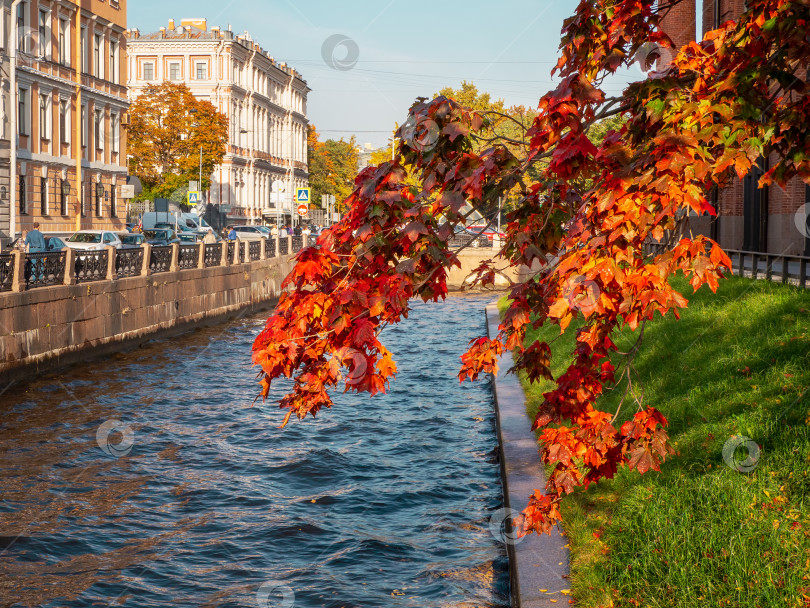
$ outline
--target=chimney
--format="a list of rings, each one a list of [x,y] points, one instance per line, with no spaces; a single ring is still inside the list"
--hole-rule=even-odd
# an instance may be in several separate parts
[[[220,27],[218,26],[212,26],[211,29],[212,34],[217,38],[219,38],[221,34],[220,33]]]
[[[168,29],[170,30],[174,30],[175,28],[175,20],[173,19],[169,19],[168,24]]]
[[[166,36],[166,28],[164,27],[160,27],[161,37],[161,38],[165,38]]]

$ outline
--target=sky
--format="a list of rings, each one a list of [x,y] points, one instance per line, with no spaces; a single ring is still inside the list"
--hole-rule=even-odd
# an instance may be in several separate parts
[[[311,89],[308,98],[308,117],[323,139],[347,139],[354,134],[360,146],[367,142],[376,147],[385,146],[396,125],[405,121],[409,107],[419,96],[431,98],[445,86],[457,87],[465,79],[509,105],[535,107],[540,97],[554,85],[549,74],[556,60],[563,20],[574,13],[576,0],[523,0],[431,2],[392,0],[336,2],[329,0],[129,0],[128,26],[147,34],[167,25],[168,19],[208,18],[208,25],[230,26],[239,35],[245,31],[278,61],[285,61],[301,73]],[[620,83],[606,87],[606,93],[618,93]]]

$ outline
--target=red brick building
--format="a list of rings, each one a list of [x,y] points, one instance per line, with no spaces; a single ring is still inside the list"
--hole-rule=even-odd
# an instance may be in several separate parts
[[[692,224],[694,229],[717,240],[724,248],[789,255],[810,255],[810,231],[800,229],[801,221],[797,222],[797,215],[806,214],[810,206],[810,189],[799,179],[791,180],[785,189],[774,185],[763,189],[757,189],[758,179],[776,158],[765,159],[742,180],[735,177],[730,185],[714,195],[719,216],[714,220],[708,217],[694,218]],[[729,20],[737,19],[744,10],[744,0],[684,0],[667,14],[663,21],[664,29],[676,45],[684,45],[697,38],[697,15],[703,15],[700,31],[706,32]]]

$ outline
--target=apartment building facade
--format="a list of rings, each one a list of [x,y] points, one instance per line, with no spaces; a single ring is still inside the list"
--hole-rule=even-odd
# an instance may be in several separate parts
[[[11,177],[14,183],[10,214],[10,231],[18,234],[29,229],[38,221],[45,233],[68,234],[79,228],[123,229],[125,225],[125,201],[121,197],[121,187],[127,183],[125,116],[129,105],[126,89],[126,0],[21,0],[18,4],[3,0],[3,44],[7,50],[16,37],[16,98],[14,111],[5,110],[3,121],[4,134],[10,138],[17,158]]]
[[[215,26],[209,29],[206,19],[172,21],[158,32],[143,35],[136,29],[128,33],[129,90],[133,100],[149,86],[168,81],[186,84],[197,98],[209,101],[229,119],[229,140],[225,159],[211,177],[211,188],[203,195],[205,203],[220,207],[230,223],[261,224],[292,221],[295,211],[294,192],[308,184],[307,150],[307,83],[297,71],[283,63],[278,62],[246,33],[241,36]],[[273,183],[283,184],[284,193],[273,193]]]
[[[718,216],[714,219],[707,217],[693,218],[692,225],[695,230],[712,237],[725,248],[777,254],[810,256],[810,188],[799,178],[792,179],[784,189],[775,185],[760,189],[756,186],[760,177],[777,158],[762,158],[743,180],[735,176],[727,187],[712,194],[713,202],[718,210]],[[676,45],[681,46],[697,39],[699,33],[718,28],[721,24],[738,18],[745,10],[745,0],[685,0],[671,9],[662,22],[664,29]]]

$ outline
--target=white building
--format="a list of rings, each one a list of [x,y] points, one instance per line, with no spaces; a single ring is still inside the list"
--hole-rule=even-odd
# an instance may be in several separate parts
[[[246,33],[241,36],[214,26],[208,31],[206,19],[182,20],[179,25],[169,19],[169,27],[148,35],[141,35],[137,29],[128,31],[129,91],[132,100],[148,86],[168,81],[185,83],[197,98],[209,101],[228,117],[230,126],[229,143],[224,161],[212,177],[212,188],[204,195],[208,204],[221,205],[229,220],[236,223],[290,222],[295,213],[294,189],[308,186],[306,97],[310,90],[300,74],[284,63],[278,63]],[[284,195],[272,194],[273,181],[284,183]]]

